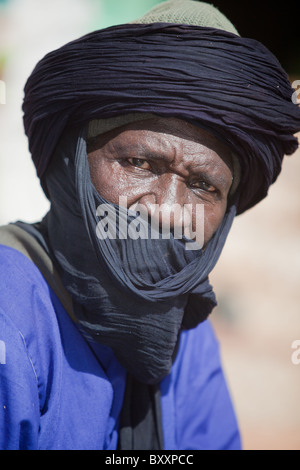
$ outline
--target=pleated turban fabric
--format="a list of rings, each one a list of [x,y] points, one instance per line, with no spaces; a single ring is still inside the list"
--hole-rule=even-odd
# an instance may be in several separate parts
[[[292,100],[293,91],[288,76],[272,53],[258,41],[241,37],[226,24],[227,31],[214,27],[201,26],[164,22],[144,23],[119,25],[93,32],[46,55],[37,65],[26,83],[23,107],[25,131],[29,140],[29,146],[37,172],[47,194],[47,189],[43,183],[43,177],[49,165],[55,148],[65,129],[80,127],[92,120],[111,118],[130,113],[150,113],[165,117],[176,117],[190,122],[211,132],[230,147],[239,160],[241,173],[238,213],[245,211],[266,196],[269,187],[280,174],[283,156],[292,154],[299,144],[295,135],[300,129],[300,108]],[[174,5],[201,4],[193,1],[174,1]],[[184,21],[184,17],[178,16],[178,21]],[[153,19],[165,17],[158,14]],[[151,16],[145,19],[151,22]]]

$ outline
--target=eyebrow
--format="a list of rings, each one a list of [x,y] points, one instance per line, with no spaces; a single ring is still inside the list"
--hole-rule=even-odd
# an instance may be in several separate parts
[[[118,143],[114,143],[114,149],[116,153],[120,152],[120,158],[125,154],[127,158],[133,154],[142,156],[146,159],[155,160],[161,160],[165,162],[172,162],[173,158],[171,159],[162,149],[156,150],[150,149],[149,146],[145,145],[142,143],[134,144],[130,144],[125,146],[121,149]],[[175,151],[174,154],[175,157]]]
[[[171,159],[162,149],[158,150],[154,150],[150,149],[148,145],[144,145],[143,143],[133,144],[129,144],[119,149],[119,145],[116,141],[114,144],[114,150],[118,155],[118,151],[120,151],[120,155],[117,157],[121,159],[132,157],[134,153],[138,157],[142,157],[148,160],[161,161],[165,163],[171,163],[174,157]],[[187,165],[186,169],[189,173],[190,177],[197,177],[202,178],[208,183],[214,186],[221,185],[225,188],[228,184],[228,181],[223,172],[218,172],[218,174],[213,174],[208,170],[213,166],[213,162],[205,161],[202,163],[197,161],[197,168],[193,168],[191,164]],[[230,179],[230,184],[232,182]],[[174,154],[175,157],[175,151]]]

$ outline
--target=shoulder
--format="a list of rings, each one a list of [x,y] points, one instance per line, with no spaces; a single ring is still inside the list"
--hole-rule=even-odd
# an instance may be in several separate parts
[[[18,251],[12,248],[0,245],[0,331],[1,353],[0,379],[1,383],[0,398],[1,403],[0,416],[0,449],[23,449],[37,448],[40,411],[45,404],[46,390],[44,376],[50,360],[45,347],[51,327],[51,309],[53,310],[49,296],[49,290],[45,281],[33,263]]]
[[[24,254],[13,248],[0,244],[0,264],[1,268],[0,273],[0,285],[6,289],[1,289],[1,301],[4,301],[6,292],[10,298],[13,292],[18,297],[21,293],[24,294],[33,284],[38,285],[41,289],[45,288],[46,284],[39,270]]]
[[[58,315],[67,315],[55,294],[35,264],[22,253],[13,248],[2,245],[0,245],[0,308],[15,326],[17,330],[21,332],[25,338],[36,337],[40,337],[46,340],[50,337],[55,337],[55,331],[58,327]]]
[[[17,329],[23,333],[26,338],[31,328],[44,328],[45,337],[48,336],[47,332],[51,326],[55,323],[55,309],[58,305],[53,292],[39,270],[34,263],[16,249],[0,245],[0,308],[10,319]]]
[[[29,367],[39,389],[40,403],[42,409],[44,399],[46,392],[43,387],[46,382],[47,371],[53,362],[60,362],[60,356],[59,348],[60,336],[57,315],[62,310],[62,306],[36,266],[24,255],[13,248],[0,245],[0,322],[1,326],[0,333],[0,339],[5,346],[7,358],[11,350],[14,357],[13,365],[19,364],[19,368],[23,365],[24,370]],[[9,366],[5,369],[9,372]]]
[[[114,433],[112,438],[116,441],[115,420],[110,415],[112,409],[119,406],[123,389],[117,392],[119,397],[112,406],[114,384],[125,383],[124,375],[115,363],[108,366],[112,378],[108,377],[101,364],[102,356],[101,347],[96,354],[75,325],[53,291],[35,265],[22,254],[13,249],[0,245],[0,439],[0,449],[20,448],[63,449],[102,449],[112,437],[107,435],[107,429]],[[18,448],[21,434],[27,440]]]

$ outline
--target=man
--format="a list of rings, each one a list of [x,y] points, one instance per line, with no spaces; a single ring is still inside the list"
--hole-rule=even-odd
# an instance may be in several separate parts
[[[280,172],[283,155],[296,151],[297,141],[294,135],[300,128],[300,111],[290,100],[293,92],[286,75],[273,55],[258,42],[240,37],[232,24],[215,8],[205,3],[188,0],[170,0],[159,5],[137,22],[94,32],[47,55],[35,68],[25,87],[24,124],[34,162],[44,190],[51,202],[51,209],[41,223],[30,225],[21,222],[2,228],[0,310],[2,355],[1,374],[0,440],[2,449],[86,449],[129,450],[240,449],[240,439],[236,420],[222,371],[216,339],[207,318],[217,303],[208,276],[217,261],[234,218],[263,199]]]

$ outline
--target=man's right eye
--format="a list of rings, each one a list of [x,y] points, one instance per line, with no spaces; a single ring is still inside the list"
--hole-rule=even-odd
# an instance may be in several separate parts
[[[146,170],[150,170],[151,168],[151,166],[147,160],[139,158],[128,158],[127,161],[129,164],[135,167]]]

